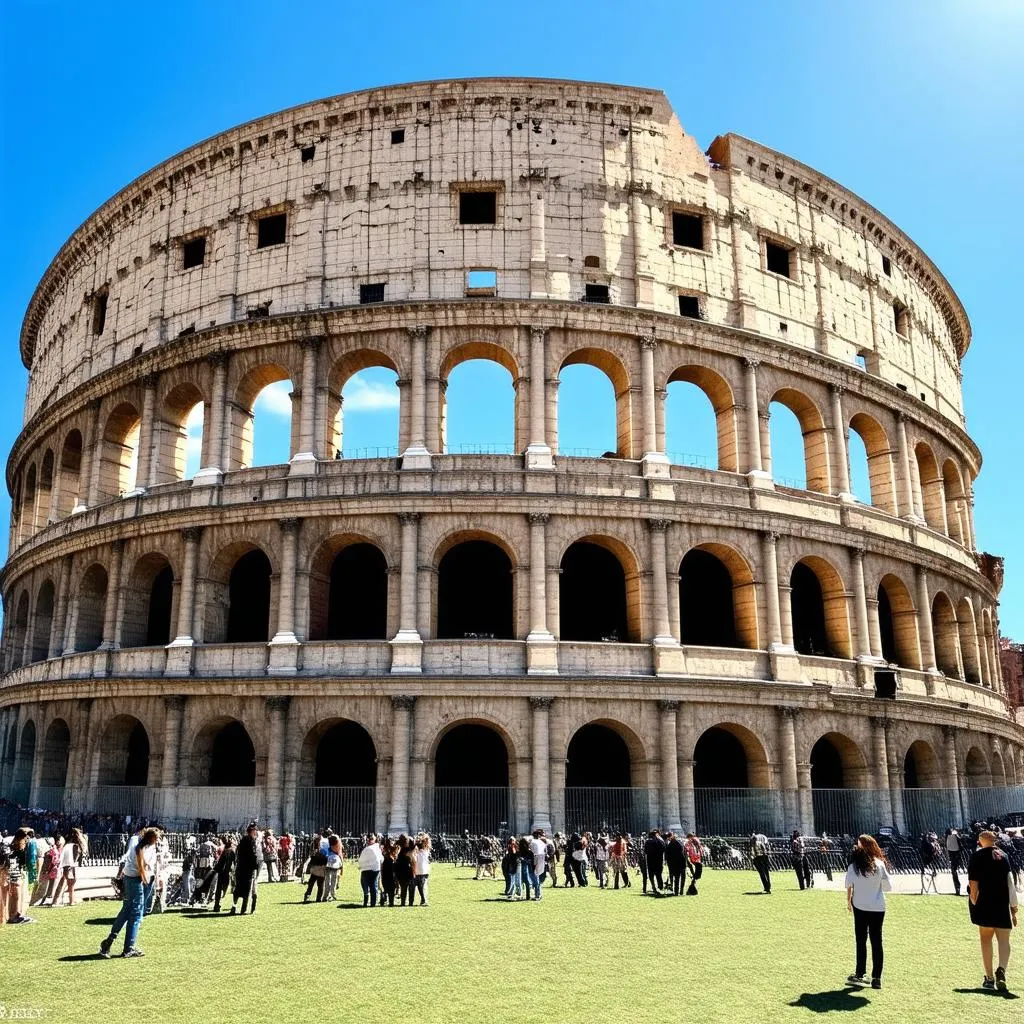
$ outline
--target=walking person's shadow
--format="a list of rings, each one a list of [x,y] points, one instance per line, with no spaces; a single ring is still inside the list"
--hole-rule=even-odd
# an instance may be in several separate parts
[[[823,1013],[835,1011],[854,1011],[869,1005],[870,1001],[855,988],[847,987],[846,988],[814,993],[804,993],[787,1005],[804,1008],[816,1013]]]

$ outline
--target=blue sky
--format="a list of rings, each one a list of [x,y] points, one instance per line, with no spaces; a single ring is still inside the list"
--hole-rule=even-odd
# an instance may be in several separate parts
[[[787,153],[843,183],[892,218],[925,249],[957,290],[973,322],[974,340],[964,366],[968,428],[985,453],[985,465],[977,486],[976,524],[981,548],[1007,557],[1002,630],[1024,641],[1024,536],[1012,519],[1024,496],[1024,475],[1019,470],[1019,394],[1024,368],[1017,321],[1024,229],[1019,192],[1024,155],[1024,4],[1017,0],[864,0],[824,4],[810,0],[650,3],[519,3],[486,11],[475,3],[318,4],[179,2],[172,4],[6,0],[0,6],[0,191],[6,200],[4,245],[0,245],[0,448],[6,453],[20,428],[26,375],[16,352],[21,319],[35,285],[63,241],[93,209],[139,174],[186,146],[240,122],[317,97],[393,82],[485,75],[520,75],[598,80],[663,88],[687,131],[705,148],[717,134],[732,130]],[[511,445],[511,378],[494,364],[465,364],[453,374],[449,392],[449,446]],[[614,445],[606,382],[585,367],[570,367],[562,378],[561,405],[579,410],[560,424],[562,448],[604,450]],[[395,445],[396,411],[390,375],[378,370],[355,379],[346,393],[345,454]],[[676,384],[669,399],[670,451],[713,460],[713,427]],[[257,461],[280,460],[287,386],[261,397],[256,431]],[[803,474],[794,438],[772,441],[778,476],[798,482]],[[6,523],[10,502],[4,490],[0,513]]]

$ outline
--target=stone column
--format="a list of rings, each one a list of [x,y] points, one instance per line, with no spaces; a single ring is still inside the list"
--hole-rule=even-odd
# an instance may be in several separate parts
[[[532,714],[532,763],[531,770],[532,792],[532,829],[542,828],[550,833],[552,829],[551,814],[550,745],[550,712],[553,702],[553,697],[529,697]]]
[[[944,742],[944,752],[946,786],[950,793],[950,799],[952,816],[957,820],[964,820],[965,812],[963,796],[960,786],[960,777],[956,746],[956,731],[953,726],[947,725],[942,727]]]
[[[798,791],[799,819],[797,825],[802,834],[815,834],[817,830],[814,813],[813,790],[811,779],[811,764],[807,762],[798,762],[797,769],[799,787]]]
[[[312,475],[315,471],[315,466],[321,441],[316,435],[317,375],[317,362],[318,352],[323,340],[321,337],[307,337],[300,340],[302,359],[301,397],[299,413],[299,432],[298,451],[290,460],[289,475]]]
[[[300,522],[297,517],[287,517],[280,520],[282,558],[278,592],[278,616],[277,631],[270,643],[275,644],[288,644],[293,645],[298,643],[294,630],[295,620],[295,594],[297,542]]]
[[[743,361],[744,367],[745,418],[747,450],[747,477],[765,482],[771,478],[763,471],[761,450],[758,399],[757,368],[760,360],[745,357]]]
[[[641,365],[642,440],[644,476],[668,476],[668,459],[664,452],[658,451],[657,412],[657,397],[655,373],[655,352],[658,344],[652,332],[639,337]]]
[[[61,656],[65,646],[65,632],[67,620],[69,602],[70,580],[72,565],[72,556],[68,555],[62,558],[47,657],[54,658]]]
[[[865,550],[860,547],[852,547],[851,554],[855,610],[857,629],[857,646],[856,655],[859,660],[874,660],[872,649],[868,614],[866,588],[863,563]]]
[[[793,707],[780,707],[779,714],[780,781],[781,785],[783,809],[785,817],[784,827],[787,832],[796,826],[800,816],[798,768],[796,745],[795,724],[799,711]]]
[[[155,406],[156,392],[160,376],[154,372],[143,377],[143,407],[140,425],[139,446],[135,487],[124,496],[132,496],[144,493],[156,483],[157,461],[155,454],[156,440],[159,435]]]
[[[680,809],[680,825],[687,829],[696,829],[696,811],[693,778],[694,761],[693,755],[696,742],[693,707],[691,702],[681,702],[676,716],[677,768],[677,781]]]
[[[208,438],[204,436],[205,464],[197,472],[193,481],[193,486],[201,486],[221,483],[222,475],[227,469],[227,436],[226,421],[227,399],[227,373],[230,354],[226,352],[219,352],[208,357],[212,370],[211,397],[209,423],[204,423],[204,433],[208,434]]]
[[[187,527],[182,530],[185,548],[181,586],[179,592],[177,634],[169,646],[176,647],[193,646],[194,642],[193,638],[197,565],[200,540],[202,533],[202,527]]]
[[[784,647],[781,622],[780,601],[776,546],[779,534],[765,531],[762,535],[762,555],[768,638],[767,649],[770,651]]]
[[[918,623],[921,647],[922,665],[924,671],[931,673],[938,673],[931,616],[931,607],[927,576],[927,571],[921,566],[917,566],[915,574],[916,580],[916,591],[918,607]]]
[[[892,722],[888,719],[882,719],[886,749],[886,757],[888,773],[888,786],[891,810],[894,827],[901,833],[906,833],[906,826],[903,805],[903,787],[902,762],[895,748],[893,735]]]
[[[845,390],[842,385],[832,384],[830,387],[833,434],[833,445],[835,452],[833,463],[834,483],[833,481],[834,492],[841,500],[854,501],[851,488],[846,427],[842,404],[842,396]]]
[[[181,753],[180,749],[182,730],[187,699],[185,695],[169,695],[164,697],[165,716],[164,747],[160,785],[165,789],[179,786],[184,781],[181,776]]]
[[[548,626],[547,603],[547,560],[546,525],[549,519],[549,513],[536,512],[527,514],[530,533],[530,566],[529,577],[530,599],[530,629],[527,639],[528,674],[557,674],[557,643]]]
[[[912,462],[913,457],[909,449],[906,425],[906,416],[902,413],[897,413],[897,443],[900,466],[900,497],[899,504],[902,517],[911,522],[919,524],[923,522],[923,517],[919,512],[915,499],[914,476]]]
[[[125,543],[123,539],[117,539],[111,543],[111,554],[104,614],[104,620],[100,650],[109,650],[117,648],[117,615],[121,583],[121,574],[123,554]]]
[[[422,639],[417,626],[418,524],[421,514],[414,512],[403,512],[398,514],[401,524],[401,554],[399,631],[391,641],[392,651],[392,673],[403,674],[414,674],[422,672]]]
[[[92,720],[93,698],[85,698],[78,702],[78,720],[75,741],[69,757],[66,789],[74,789],[81,800],[88,800],[90,795],[88,791],[91,781],[90,777],[89,748],[92,731]]]
[[[430,455],[426,446],[426,424],[425,420],[426,400],[426,350],[427,326],[419,325],[408,329],[411,348],[411,377],[410,444],[402,456],[402,469],[429,470],[431,466]]]
[[[560,383],[560,379],[556,377],[547,380],[545,390],[546,418],[546,435],[547,443],[555,455],[558,451],[558,390]]]
[[[412,712],[415,702],[415,696],[397,695],[391,697],[393,712],[393,741],[391,806],[389,818],[389,830],[392,835],[409,831],[408,811],[409,803],[409,772]]]
[[[650,539],[654,628],[655,632],[651,642],[654,649],[655,674],[681,674],[683,670],[682,653],[679,641],[672,633],[669,608],[667,554],[666,547],[666,535],[670,524],[668,520],[652,519],[648,521]]]
[[[91,504],[95,503],[98,486],[95,482],[98,475],[101,454],[100,413],[101,403],[99,399],[94,399],[88,404],[89,414],[87,429],[87,435],[83,440],[83,448],[79,479],[79,491],[76,503],[72,510],[73,514],[87,509]]]
[[[871,780],[873,789],[888,792],[890,785],[890,777],[886,736],[887,720],[880,716],[871,716],[872,755],[875,771]],[[885,809],[892,809],[888,805]]]
[[[677,738],[677,715],[681,701],[673,700],[659,700],[660,720],[661,792],[661,826],[679,834],[683,831],[680,814],[679,773],[678,769],[679,757]]]
[[[548,470],[553,469],[552,450],[547,440],[545,356],[547,329],[535,326],[530,328],[531,343],[530,354],[530,374],[529,397],[530,424],[528,445],[525,454],[525,467],[529,470],[541,469]]]
[[[284,810],[283,791],[286,725],[291,697],[286,695],[267,697],[265,701],[266,710],[269,721],[267,762],[266,763],[266,804],[265,815],[268,822],[274,828],[281,829],[284,825]]]
[[[879,615],[878,609],[879,605],[877,598],[867,598],[869,635],[872,657],[878,661],[883,661]]]

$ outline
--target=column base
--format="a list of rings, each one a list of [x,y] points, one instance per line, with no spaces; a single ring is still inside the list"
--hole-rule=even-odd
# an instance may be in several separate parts
[[[407,821],[389,821],[387,832],[389,836],[396,837],[402,834],[409,835],[412,831]]]
[[[195,475],[192,482],[193,487],[215,486],[221,484],[223,479],[223,473],[218,467],[206,467],[199,470]]]
[[[177,637],[166,649],[167,656],[164,674],[168,676],[188,677],[193,674],[193,658],[194,642],[191,637]]]
[[[771,474],[763,470],[751,470],[746,475],[749,487],[753,488],[774,490],[774,481]]]
[[[549,631],[532,631],[527,638],[527,673],[532,675],[536,674],[553,675],[558,675],[557,651],[558,647],[556,639]]]
[[[668,458],[664,453],[655,451],[645,452],[642,458],[642,472],[644,477],[668,477],[670,474],[670,463]]]
[[[554,830],[550,818],[550,814],[541,814],[532,820],[531,832],[541,829],[545,831],[548,835],[552,834]]]
[[[292,457],[289,463],[289,476],[312,476],[316,474],[318,458],[313,452],[301,452]]]
[[[266,671],[268,675],[295,675],[298,670],[298,656],[300,644],[294,633],[289,631],[277,633],[268,644],[268,663]]]
[[[770,644],[769,649],[769,659],[772,678],[777,681],[786,682],[802,682],[799,658],[793,647],[781,644]]]
[[[530,443],[524,452],[525,466],[526,470],[553,470],[553,454],[549,445],[537,443]]]
[[[411,446],[402,453],[401,460],[401,470],[418,470],[422,471],[431,469],[431,455],[425,447],[421,446]]]
[[[912,513],[907,515],[903,516],[904,521],[913,526],[926,526],[926,520],[915,513]]]
[[[391,674],[422,674],[422,660],[423,642],[417,630],[400,630],[390,642],[392,654]]]
[[[112,640],[103,640],[96,650],[99,651],[115,651],[120,649],[120,645]]]
[[[71,512],[72,515],[78,514],[84,512],[88,510],[88,505],[79,503],[74,506]]]
[[[672,636],[656,636],[652,641],[654,669],[656,675],[682,675],[684,671],[683,651],[681,646]]]
[[[147,494],[147,487],[137,487],[125,492],[121,495],[122,499],[137,498]]]
[[[846,491],[838,493],[836,496],[841,503],[856,504],[859,503],[857,498],[853,493]]]

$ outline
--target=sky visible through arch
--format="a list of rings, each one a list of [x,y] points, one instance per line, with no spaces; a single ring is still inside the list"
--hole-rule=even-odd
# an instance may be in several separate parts
[[[310,12],[260,0],[212,4],[187,0],[162,8],[118,1],[97,5],[61,0],[7,0],[0,8],[0,184],[7,199],[0,262],[3,372],[0,376],[0,446],[7,452],[21,427],[26,375],[17,355],[21,320],[34,288],[63,241],[95,208],[134,178],[176,152],[235,124],[319,97],[396,82],[490,75],[516,75],[618,82],[663,88],[685,128],[705,148],[717,134],[734,131],[786,153],[841,182],[894,220],[926,251],[957,291],[972,320],[974,339],[963,368],[968,430],[984,453],[975,516],[980,548],[1008,557],[1001,613],[1003,632],[1024,640],[1024,537],[1014,520],[1024,495],[1017,443],[1024,360],[1016,326],[1024,217],[1019,199],[1020,166],[1024,166],[1024,5],[1016,0],[863,0],[857,4],[823,5],[815,0],[742,0],[714,5],[656,1],[636,10],[605,2],[551,5],[523,0],[499,26],[471,3],[396,4],[387,10],[329,2]],[[511,378],[495,364],[468,364],[455,370],[449,389],[448,448],[511,445]],[[560,448],[605,451],[615,444],[608,384],[585,367],[569,367],[563,376]],[[392,378],[385,371],[366,371],[346,394],[344,451],[390,449],[398,443]],[[673,384],[668,402],[669,450],[696,461],[714,455],[714,419],[690,386]],[[258,403],[254,462],[277,461],[288,430],[288,384],[282,381]],[[787,483],[804,477],[798,431],[781,411],[771,417],[773,469]],[[869,490],[861,459],[851,456],[855,494],[866,500]],[[3,491],[0,516],[9,518],[9,496]]]

